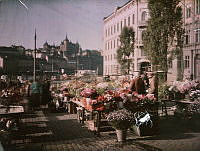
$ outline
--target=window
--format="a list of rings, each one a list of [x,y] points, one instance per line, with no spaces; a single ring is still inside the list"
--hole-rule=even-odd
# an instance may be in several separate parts
[[[117,23],[117,32],[119,32],[119,23]]]
[[[113,33],[113,27],[111,25],[111,36]]]
[[[108,28],[108,37],[110,34],[110,28]]]
[[[126,25],[126,19],[124,19],[124,28]]]
[[[107,43],[108,45],[108,47],[107,45],[109,51],[109,42]]]
[[[120,39],[118,37],[117,42],[117,46],[120,46]]]
[[[130,26],[130,15],[128,18],[128,26]]]
[[[196,14],[200,14],[200,0],[196,0]]]
[[[185,44],[189,44],[190,42],[190,30],[187,30],[185,36]]]
[[[112,53],[110,56],[110,60],[112,60]]]
[[[146,11],[143,11],[142,14],[141,20],[144,21],[146,20],[147,16],[147,15]]]
[[[184,68],[189,68],[189,66],[190,60],[189,62],[190,58],[189,56],[185,56],[184,64]]]
[[[190,7],[186,9],[186,18],[190,18],[191,16],[191,7]]]
[[[134,13],[132,16],[132,24],[134,24],[135,18]]]
[[[106,38],[107,36],[107,28],[106,30]]]
[[[114,41],[114,49],[115,47],[115,39]]]
[[[116,25],[114,25],[114,34],[116,31]]]
[[[123,21],[121,21],[121,31],[123,27]]]
[[[145,31],[144,29],[141,33],[141,39],[143,42],[144,39]]]
[[[142,47],[141,49],[141,56],[146,56],[146,53],[143,49]]]
[[[107,48],[107,42],[105,45],[105,51]]]
[[[195,32],[195,40],[196,42],[200,42],[200,29],[196,29]]]
[[[111,50],[112,48],[112,39],[111,41]]]
[[[116,59],[117,58],[115,53],[114,55],[114,59]]]
[[[173,66],[172,60],[169,60],[168,63],[168,68],[172,68]]]

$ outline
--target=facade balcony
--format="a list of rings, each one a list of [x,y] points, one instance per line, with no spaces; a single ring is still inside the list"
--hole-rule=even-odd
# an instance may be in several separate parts
[[[143,45],[143,41],[141,40],[136,40],[135,44],[136,44],[137,47],[142,47]]]

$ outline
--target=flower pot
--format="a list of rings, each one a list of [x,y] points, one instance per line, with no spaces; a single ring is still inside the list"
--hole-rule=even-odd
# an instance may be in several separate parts
[[[117,139],[118,142],[122,142],[126,141],[127,131],[127,129],[121,130],[116,129]]]

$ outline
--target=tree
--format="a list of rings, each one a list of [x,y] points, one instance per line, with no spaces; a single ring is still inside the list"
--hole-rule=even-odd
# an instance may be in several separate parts
[[[153,70],[157,70],[159,69],[164,71],[164,81],[166,81],[167,80],[168,62],[172,60],[176,56],[178,60],[179,70],[179,74],[181,74],[182,56],[183,37],[184,31],[182,27],[183,26],[182,19],[182,10],[180,5],[179,7],[179,4],[180,0],[148,0],[148,7],[150,15],[150,19],[148,20],[148,24],[147,29],[144,34],[143,45],[144,43],[144,51],[148,54],[148,58],[151,62],[153,67]]]
[[[120,35],[120,41],[121,45],[120,46],[117,50],[117,58],[118,62],[121,66],[121,72],[124,74],[129,74],[130,70],[130,66],[132,61],[132,59],[130,59],[131,52],[132,53],[134,53],[134,47],[135,37],[135,33],[133,29],[134,28],[128,27],[125,26],[122,30],[121,34]]]

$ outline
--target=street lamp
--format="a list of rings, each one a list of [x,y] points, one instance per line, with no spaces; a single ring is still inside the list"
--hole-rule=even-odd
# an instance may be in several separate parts
[[[34,67],[33,76],[33,80],[36,81],[36,28],[35,30],[35,36],[34,37],[35,43],[34,47],[35,45],[34,52]]]
[[[54,71],[54,66],[53,57],[53,53],[52,56],[52,75]]]

